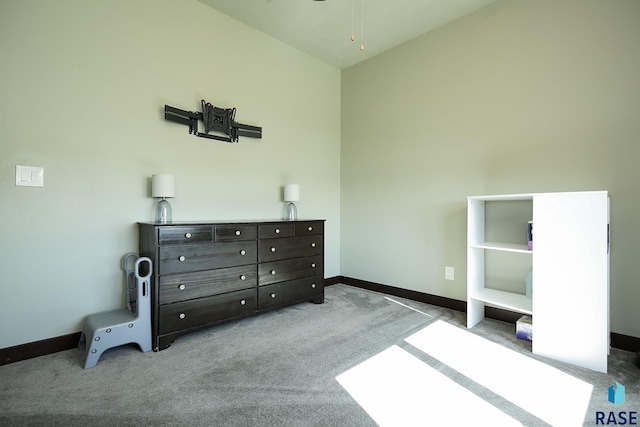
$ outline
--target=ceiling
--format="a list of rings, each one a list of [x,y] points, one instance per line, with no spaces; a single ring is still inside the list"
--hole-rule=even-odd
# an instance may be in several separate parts
[[[290,45],[322,61],[341,69],[346,68],[463,16],[491,3],[496,0],[328,0],[324,1],[304,0],[199,0],[200,2]],[[356,40],[351,42],[352,28]],[[359,49],[364,38],[364,51]]]

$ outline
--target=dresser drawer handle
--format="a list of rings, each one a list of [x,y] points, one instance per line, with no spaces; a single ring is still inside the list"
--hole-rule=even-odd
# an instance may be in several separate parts
[[[244,274],[239,276],[240,280],[244,281],[246,278],[246,277]]]
[[[240,230],[236,230],[235,233],[236,236],[240,236],[241,235],[241,231]]]
[[[182,291],[186,289],[186,286],[184,284],[180,284],[178,288],[179,288],[180,291]]]
[[[276,234],[279,234],[280,233],[280,229],[278,228],[276,228],[275,231]]]
[[[270,296],[273,300],[276,296],[276,294],[275,293],[271,293]]]
[[[186,233],[185,236],[185,238],[190,239],[192,236],[192,234],[190,233]]]
[[[314,241],[311,245],[312,248],[315,248],[316,247],[316,243]]]
[[[240,303],[242,306],[246,305],[246,299],[245,301],[244,299],[240,301]]]
[[[185,256],[181,256],[178,258],[180,262],[184,262],[186,260]]]
[[[311,287],[315,289],[316,285],[317,284],[313,283],[312,282]]]
[[[271,270],[270,273],[271,275],[275,275],[276,273],[276,271],[275,270]]]
[[[310,227],[309,225],[308,230],[310,233],[313,229],[313,227],[311,226]]]
[[[244,250],[240,250],[240,254],[243,255],[247,254],[245,253],[247,252],[243,249]]]
[[[315,262],[314,264],[313,262],[311,265],[312,268],[315,268],[316,266]]]
[[[276,252],[276,248],[275,247],[271,247],[270,250],[273,254],[274,253]]]
[[[186,316],[186,314],[184,313],[180,313],[179,316],[180,319],[184,319]]]

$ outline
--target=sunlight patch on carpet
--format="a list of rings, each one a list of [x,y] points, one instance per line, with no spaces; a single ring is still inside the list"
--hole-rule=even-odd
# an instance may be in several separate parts
[[[582,426],[593,389],[592,385],[536,360],[442,321],[436,321],[405,340],[410,344],[452,368],[465,376],[551,425],[564,426]]]
[[[473,420],[473,426],[518,426],[522,424],[404,350],[394,345],[336,377],[337,381],[368,414],[377,423],[382,427],[441,425],[457,425],[463,416],[465,421]],[[460,408],[464,408],[464,413],[460,413]]]
[[[416,309],[400,302],[393,299],[385,296],[384,298],[392,302],[409,309],[429,317],[432,318],[433,318],[433,316]]]

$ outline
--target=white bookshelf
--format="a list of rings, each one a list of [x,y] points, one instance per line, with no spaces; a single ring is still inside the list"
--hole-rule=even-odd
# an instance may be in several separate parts
[[[533,316],[533,352],[545,356],[606,373],[609,346],[609,198],[606,191],[549,193],[479,196],[468,197],[467,252],[467,327],[472,328],[484,318],[485,305]],[[502,253],[508,258],[501,258],[506,271],[512,259],[520,263],[523,256],[528,260],[533,276],[533,298],[525,297],[525,276],[515,277],[506,290],[494,285],[491,268],[501,270],[500,266],[488,265],[494,251]],[[495,212],[487,208],[493,201],[507,207],[497,219],[485,216]],[[527,244],[527,223],[533,219],[533,250],[529,250]],[[508,209],[516,205],[513,213]]]

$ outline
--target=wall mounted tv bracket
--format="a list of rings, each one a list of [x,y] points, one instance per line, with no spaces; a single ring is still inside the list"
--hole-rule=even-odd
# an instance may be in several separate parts
[[[255,138],[261,138],[262,134],[262,128],[235,122],[235,118],[236,108],[230,108],[225,109],[216,107],[202,99],[202,112],[192,112],[179,109],[165,105],[165,119],[189,126],[189,133],[195,136],[229,142],[238,142],[240,136]],[[198,121],[203,121],[205,129],[204,133],[198,132]],[[217,132],[227,136],[212,135],[208,132]]]

